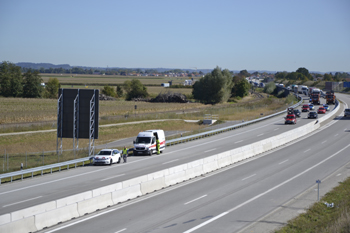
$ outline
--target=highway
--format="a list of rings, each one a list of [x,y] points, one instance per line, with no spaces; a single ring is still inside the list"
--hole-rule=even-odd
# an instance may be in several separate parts
[[[80,168],[35,178],[9,184],[4,184],[0,186],[0,215],[69,196],[112,184],[125,180],[140,176],[185,163],[198,159],[246,145],[284,132],[301,126],[311,121],[306,119],[307,113],[302,113],[302,117],[298,119],[297,125],[284,125],[284,119],[285,115],[281,115],[262,122],[207,138],[178,145],[166,148],[165,152],[161,155],[145,156],[129,156],[128,163],[115,164],[111,166],[88,166]]]
[[[111,184],[138,176],[146,174],[232,149],[272,136],[303,125],[311,121],[306,118],[306,113],[303,113],[297,125],[284,125],[283,115],[263,122],[208,138],[167,148],[165,153],[160,156],[144,157],[129,157],[128,164],[117,164],[110,167],[86,167],[37,178],[0,186],[0,207],[1,214],[10,212],[71,195]],[[302,159],[295,156],[303,153],[299,151],[285,153],[293,158],[283,157],[284,161],[279,161],[279,166],[275,166],[280,156],[282,149],[268,155],[241,165],[235,165],[235,169],[231,169],[206,178],[201,179],[197,182],[186,182],[184,186],[158,196],[147,199],[136,204],[125,206],[122,211],[124,216],[125,208],[130,209],[130,216],[137,214],[137,220],[148,222],[148,215],[162,216],[151,221],[149,226],[136,224],[139,228],[125,228],[134,229],[128,232],[144,232],[150,229],[154,230],[151,225],[159,227],[160,222],[168,223],[167,219],[180,215],[184,218],[187,214],[191,216],[204,208],[206,213],[207,208],[222,209],[214,203],[223,201],[229,210],[227,203],[237,203],[237,201],[250,197],[252,198],[263,193],[263,189],[273,184],[277,185],[283,182],[284,177],[296,171],[304,172],[300,169],[307,165]],[[190,209],[184,212],[180,209],[175,211],[175,205],[187,200],[195,200],[197,195],[198,201],[192,201],[199,204],[195,211],[190,211],[193,207],[188,203]],[[331,145],[324,141],[325,151],[335,151],[334,145],[349,138],[338,135],[340,139],[335,142],[330,141]],[[313,139],[319,142],[319,133],[304,140],[300,143]],[[332,129],[333,132],[335,127],[342,124],[337,123],[325,130],[321,131],[320,135]],[[299,148],[314,155],[313,150],[319,150],[311,147],[306,150],[304,146]],[[288,195],[281,197],[276,193],[277,199],[289,198],[294,192],[287,191]],[[117,210],[106,215],[112,215],[119,220]],[[205,219],[213,219],[213,216],[219,216],[214,212]],[[164,198],[168,200],[161,205],[158,198]],[[143,209],[147,212],[146,216],[139,216],[137,212],[141,214]],[[184,230],[174,227],[170,229],[177,228],[172,232],[178,232]],[[189,222],[186,226],[191,226],[197,220]],[[155,207],[160,211],[149,212],[150,208],[154,211]],[[266,194],[266,196],[274,194],[274,190]],[[206,190],[210,190],[210,194],[204,194]],[[166,207],[170,202],[174,207]],[[299,176],[289,182],[295,182]],[[301,186],[301,190],[305,190],[305,186]],[[79,227],[79,223],[71,228]],[[314,158],[309,161],[314,164]],[[203,195],[198,191],[203,189]],[[255,201],[251,200],[246,206]],[[256,187],[264,184],[260,189]],[[255,215],[248,215],[255,219]],[[110,231],[117,232],[117,228]],[[142,208],[138,205],[147,205]],[[344,96],[349,103],[349,98]],[[300,188],[295,192],[300,193]],[[135,208],[139,209],[134,214]],[[96,218],[93,222],[100,221]],[[127,222],[120,220],[123,224]],[[202,198],[205,204],[201,203]],[[93,232],[91,227],[89,232]],[[148,202],[151,206],[147,207]]]
[[[314,185],[317,179],[324,179],[346,164],[350,162],[350,130],[349,119],[339,117],[327,123],[326,127],[315,131],[308,137],[302,138],[285,146],[255,158],[232,165],[232,166],[192,180],[106,209],[102,211],[45,230],[44,232],[75,232],[79,231],[92,232],[100,231],[107,232],[238,232],[305,191]],[[349,105],[350,103],[349,96],[337,94]],[[258,132],[255,132],[255,140]],[[338,114],[342,116],[342,112]]]

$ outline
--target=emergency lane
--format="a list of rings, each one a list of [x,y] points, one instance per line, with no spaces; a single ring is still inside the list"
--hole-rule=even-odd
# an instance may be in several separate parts
[[[215,172],[181,184],[176,187],[171,187],[122,204],[107,209],[105,215],[103,210],[96,215],[92,214],[87,217],[89,221],[84,218],[45,230],[44,232],[74,232],[78,231],[93,232],[102,228],[107,232],[116,232],[122,229],[127,232],[238,232],[292,199],[314,186],[317,179],[323,180],[330,175],[338,176],[337,170],[350,162],[349,151],[350,132],[344,129],[350,121],[346,119],[341,118],[331,121],[332,125],[324,129],[318,130],[306,137],[265,155],[237,164],[232,165],[231,169],[226,168],[221,171]],[[315,192],[314,200],[317,200]]]
[[[25,208],[83,192],[105,186],[136,177],[154,172],[215,154],[223,152],[261,140],[263,137],[257,139],[254,135],[264,133],[264,137],[270,137],[303,125],[310,121],[302,118],[297,125],[288,125],[281,127],[284,123],[284,114],[265,121],[218,135],[174,146],[168,147],[163,154],[150,157],[138,156],[129,157],[127,164],[116,164],[110,167],[93,167],[91,166],[80,168],[32,179],[27,179],[22,182],[16,182],[0,186],[0,215]],[[41,196],[41,198],[26,202],[21,202],[29,197],[36,197]],[[20,203],[12,206],[6,206],[7,203]],[[241,143],[234,143],[237,139]],[[214,148],[218,148],[216,150],[208,151]],[[115,177],[115,179],[107,179],[110,177]],[[273,130],[275,126],[279,130]],[[122,176],[117,176],[120,174],[125,174]],[[166,163],[170,161],[174,161],[171,163]]]

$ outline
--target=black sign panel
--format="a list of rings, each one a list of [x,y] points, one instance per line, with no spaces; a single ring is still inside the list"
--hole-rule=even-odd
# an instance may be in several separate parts
[[[99,90],[97,89],[92,90],[80,89],[59,89],[59,97],[63,93],[61,101],[63,112],[58,115],[58,119],[59,123],[62,119],[62,138],[73,138],[74,122],[74,101],[78,95],[79,103],[77,112],[79,112],[78,117],[78,131],[76,137],[88,139],[90,132],[90,101],[95,94],[94,101],[95,106],[94,111],[94,139],[98,139],[99,101]],[[61,138],[61,131],[58,123],[57,136]]]

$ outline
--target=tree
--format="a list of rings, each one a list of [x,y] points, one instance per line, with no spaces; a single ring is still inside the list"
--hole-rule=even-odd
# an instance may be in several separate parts
[[[270,94],[271,94],[275,91],[276,87],[275,83],[274,82],[270,82],[266,84],[264,88],[264,92]]]
[[[235,85],[234,87],[235,91],[235,96],[238,96],[243,97],[248,95],[249,91],[249,90],[251,86],[248,81],[244,78],[242,79],[236,84]]]
[[[326,74],[328,73],[324,74],[323,80],[326,81],[333,81],[333,77],[332,74]]]
[[[105,86],[104,87],[102,91],[102,94],[106,94],[104,95],[114,97],[116,96],[116,94],[115,90],[111,87],[107,85]]]
[[[42,80],[40,76],[38,71],[33,71],[30,69],[22,76],[24,77],[23,96],[24,97],[33,98],[37,98],[41,97],[43,92],[43,88],[41,84]]]
[[[233,86],[232,77],[228,69],[222,71],[220,67],[216,67],[212,72],[207,74],[193,85],[193,89],[192,93],[195,99],[196,99],[203,103],[208,104],[214,104],[227,101],[231,95],[231,90]]]
[[[250,76],[249,72],[246,70],[241,70],[239,74],[244,77],[246,77]]]
[[[45,87],[45,97],[48,98],[57,98],[58,96],[58,91],[60,87],[60,84],[57,78],[49,78],[48,82]]]
[[[22,96],[23,88],[23,80],[21,72],[21,68],[12,63],[6,62],[4,62],[0,64],[0,94],[6,97],[18,97]]]
[[[149,96],[147,89],[140,81],[136,79],[132,79],[131,81],[125,81],[124,84],[124,89],[126,92],[126,100],[130,100],[134,98],[144,98],[148,96]]]
[[[116,90],[116,97],[120,97],[118,98],[122,97],[124,93],[123,92],[122,86],[121,85],[117,85]]]

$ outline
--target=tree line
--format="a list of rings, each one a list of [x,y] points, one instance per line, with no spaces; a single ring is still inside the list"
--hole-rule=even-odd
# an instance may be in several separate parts
[[[285,71],[281,72],[277,72],[274,77],[278,80],[282,80],[299,81],[305,82],[309,80],[313,80],[314,76],[316,78],[322,78],[324,82],[325,81],[334,81],[338,82],[342,81],[346,81],[347,78],[350,78],[350,74],[343,72],[344,73],[338,72],[337,71],[334,75],[331,73],[326,73],[323,75],[318,73],[314,74],[309,73],[309,70],[303,67],[300,68],[299,68],[294,72],[290,72],[290,73]]]
[[[47,98],[57,98],[58,91],[59,87],[59,83],[57,79],[50,79],[46,86],[46,88],[42,85],[43,81],[39,75],[39,71],[35,70],[28,69],[26,72],[22,73],[21,68],[12,63],[4,61],[0,65],[0,95],[6,97],[13,97],[36,98],[44,97]]]

